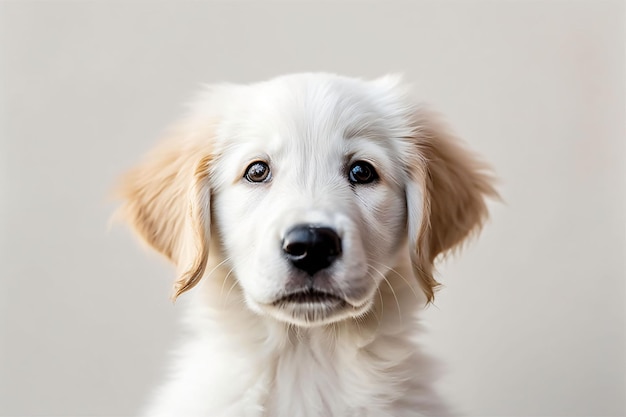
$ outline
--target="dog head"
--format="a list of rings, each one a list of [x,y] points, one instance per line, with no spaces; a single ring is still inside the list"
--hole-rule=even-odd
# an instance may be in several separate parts
[[[170,140],[166,141],[121,181],[122,212],[141,237],[178,266],[181,274],[175,285],[175,297],[193,287],[205,274],[209,252],[218,252],[222,261],[230,267],[250,310],[298,325],[319,325],[365,314],[372,307],[378,287],[400,257],[409,253],[414,274],[429,302],[437,285],[432,273],[436,256],[453,248],[481,226],[487,215],[485,198],[496,195],[484,166],[453,137],[431,114],[413,104],[395,77],[385,77],[371,82],[324,74],[297,74],[250,85],[224,85],[212,87],[197,100],[192,113]]]

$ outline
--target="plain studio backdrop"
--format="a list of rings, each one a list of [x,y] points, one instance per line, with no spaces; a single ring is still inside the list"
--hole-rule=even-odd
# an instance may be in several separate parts
[[[447,370],[439,382],[442,392],[470,416],[593,416],[626,414],[625,303],[625,6],[619,1],[413,2],[230,2],[151,3],[147,2],[0,2],[0,275],[2,282],[0,297],[0,415],[134,415],[164,374],[169,350],[176,344],[182,299],[174,306],[168,298],[175,271],[162,258],[142,248],[124,226],[107,227],[115,204],[106,199],[114,179],[157,142],[162,132],[184,112],[184,104],[203,83],[259,81],[280,74],[304,71],[326,71],[367,78],[400,71],[414,87],[415,97],[444,114],[452,128],[495,167],[505,204],[493,204],[493,215],[482,236],[440,268],[439,278],[445,285],[423,316],[428,332],[420,337],[429,350],[441,359]]]

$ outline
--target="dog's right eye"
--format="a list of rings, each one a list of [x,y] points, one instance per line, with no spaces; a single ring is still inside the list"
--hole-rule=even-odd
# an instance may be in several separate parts
[[[260,161],[256,161],[249,165],[246,170],[244,177],[247,181],[256,183],[263,182],[267,182],[270,178],[270,169],[268,165],[264,162]]]
[[[351,165],[348,176],[351,184],[367,184],[372,182],[378,179],[378,175],[375,170],[373,166],[369,163],[365,161],[358,161]]]

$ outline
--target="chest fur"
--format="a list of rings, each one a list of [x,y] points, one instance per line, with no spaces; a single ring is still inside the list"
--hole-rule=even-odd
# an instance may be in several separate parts
[[[376,354],[374,346],[358,349],[353,346],[320,346],[301,341],[297,344],[290,347],[274,358],[273,362],[266,370],[264,380],[269,383],[266,397],[263,404],[264,416],[271,417],[288,416],[292,417],[335,416],[388,416],[399,399],[404,396],[407,385],[405,373],[401,363],[411,354],[398,355],[396,361],[389,357],[382,357]]]

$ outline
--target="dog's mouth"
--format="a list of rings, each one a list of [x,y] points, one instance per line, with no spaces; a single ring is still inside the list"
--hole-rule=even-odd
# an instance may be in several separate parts
[[[308,289],[306,290],[294,292],[284,296],[272,303],[275,306],[280,306],[286,304],[297,304],[304,305],[309,304],[336,305],[338,304],[343,305],[347,302],[345,300],[331,293],[312,289]]]
[[[350,313],[356,309],[352,305],[343,298],[333,293],[311,289],[307,289],[290,293],[281,297],[275,301],[268,305],[270,314],[283,321],[300,326],[307,327],[326,324],[338,321],[351,315]]]
[[[319,290],[311,288],[306,288],[279,296],[275,301],[262,305],[265,312],[282,321],[304,327],[309,327],[329,324],[353,317],[361,316],[371,308],[371,300],[365,302],[360,304],[354,304],[343,297],[334,292]]]

